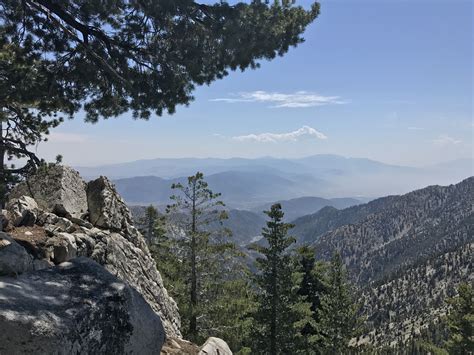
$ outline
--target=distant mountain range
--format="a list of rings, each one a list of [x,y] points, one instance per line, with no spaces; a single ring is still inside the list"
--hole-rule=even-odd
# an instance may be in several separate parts
[[[303,216],[315,213],[325,207],[332,207],[336,209],[343,209],[351,206],[358,205],[365,202],[354,198],[339,198],[327,199],[319,197],[301,197],[288,200],[282,200],[257,206],[251,210],[259,214],[263,211],[269,210],[273,203],[280,203],[285,214],[284,219],[289,222]]]
[[[239,245],[244,246],[258,239],[261,235],[262,229],[266,224],[266,216],[262,211],[270,209],[271,203],[267,204],[261,205],[250,211],[248,210],[228,209],[228,219],[223,222],[223,226],[229,229],[233,232],[234,241]],[[333,206],[338,208],[342,208],[362,203],[359,200],[348,198],[325,199],[316,197],[305,197],[295,199],[278,201],[282,206],[285,212],[285,221],[291,221],[298,217],[310,214],[318,211],[326,206]],[[137,222],[144,216],[145,206],[131,205],[130,208]],[[157,207],[163,212],[165,209]],[[215,227],[220,228],[220,225]]]
[[[114,179],[118,190],[129,204],[167,204],[171,194],[170,187],[173,182],[185,181],[186,177],[199,171],[203,172],[211,188],[216,192],[221,192],[223,200],[231,207],[242,209],[254,209],[273,201],[312,196],[321,196],[327,198],[353,197],[358,200],[393,194],[404,193],[428,185],[453,183],[473,174],[473,161],[468,159],[453,161],[433,166],[418,168],[391,165],[363,158],[347,158],[335,155],[316,155],[310,157],[295,159],[282,159],[267,157],[255,159],[234,158],[228,159],[209,158],[205,159],[161,159],[143,160],[126,163],[94,167],[77,167],[83,177],[91,178],[102,174]]]

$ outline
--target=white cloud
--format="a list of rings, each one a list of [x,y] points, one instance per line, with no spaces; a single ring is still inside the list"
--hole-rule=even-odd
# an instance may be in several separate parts
[[[301,91],[288,94],[275,92],[257,91],[251,92],[242,92],[227,98],[221,98],[211,99],[211,101],[218,102],[234,103],[243,102],[271,103],[273,108],[302,108],[320,106],[334,104],[343,104],[347,103],[338,96],[324,96],[313,92]]]
[[[56,132],[52,131],[47,137],[48,137],[48,141],[56,143],[82,143],[84,142],[89,138],[85,135],[78,134],[72,133],[60,132]]]
[[[275,143],[278,142],[297,141],[303,138],[307,138],[309,137],[324,140],[328,138],[326,135],[309,126],[303,126],[303,127],[295,131],[284,133],[270,133],[252,134],[232,137],[232,139],[243,142],[244,141],[254,141],[263,143],[267,143],[271,142]]]
[[[433,140],[433,143],[440,146],[453,145],[458,145],[462,143],[462,140],[459,140],[447,135],[440,135],[439,137]]]

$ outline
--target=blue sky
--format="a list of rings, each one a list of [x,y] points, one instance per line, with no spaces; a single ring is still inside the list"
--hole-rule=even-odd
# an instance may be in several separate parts
[[[390,163],[418,166],[473,156],[473,26],[473,6],[471,1],[451,0],[413,0],[409,1],[373,0],[322,0],[320,17],[304,33],[306,41],[283,57],[262,64],[260,69],[233,73],[224,79],[196,90],[194,102],[188,107],[179,107],[176,114],[152,119],[147,122],[134,121],[128,114],[93,125],[84,123],[81,115],[54,130],[49,142],[41,144],[37,151],[51,160],[58,153],[63,153],[66,163],[77,165],[92,165],[158,157],[256,157],[260,156],[295,157],[325,153],[370,158]],[[296,1],[306,6],[310,1]]]

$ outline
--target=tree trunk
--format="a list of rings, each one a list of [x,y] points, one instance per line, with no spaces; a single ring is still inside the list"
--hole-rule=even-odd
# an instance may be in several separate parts
[[[5,162],[5,152],[6,154],[5,147],[3,137],[3,119],[1,111],[0,114],[0,208],[2,209],[5,207],[7,187],[6,185]]]
[[[191,248],[191,284],[190,305],[191,315],[190,319],[189,332],[194,341],[197,339],[197,319],[196,310],[198,301],[197,298],[197,278],[196,241],[197,232],[196,217],[196,186],[194,182],[193,189],[192,209]]]
[[[271,332],[270,337],[270,355],[277,355],[277,343],[276,345],[277,339],[276,331],[277,325],[277,307],[279,295],[278,294],[277,285],[278,271],[278,267],[275,255],[273,255],[272,266],[272,302],[270,332]],[[275,228],[274,228],[275,238],[278,232]]]

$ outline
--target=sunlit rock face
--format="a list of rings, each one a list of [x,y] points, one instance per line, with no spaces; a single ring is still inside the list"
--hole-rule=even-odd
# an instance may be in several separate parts
[[[160,318],[137,291],[113,275],[100,265],[90,259],[81,257],[48,269],[27,273],[17,277],[5,277],[0,279],[0,354],[30,353],[35,354],[155,354],[159,352],[165,340],[165,334]]]
[[[28,196],[34,199],[40,208],[45,211],[54,213],[59,216],[81,218],[86,214],[88,209],[86,191],[86,184],[80,176],[78,172],[71,168],[66,166],[56,165],[49,165],[39,169],[37,173],[24,182],[16,186],[9,196],[9,201],[22,196]]]
[[[30,273],[67,262],[72,262],[80,257],[85,257],[96,262],[104,268],[104,272],[109,272],[138,293],[150,307],[150,311],[159,317],[166,335],[175,338],[181,338],[179,313],[175,301],[169,296],[143,237],[134,226],[129,210],[111,182],[103,176],[87,184],[80,177],[72,168],[53,165],[41,170],[27,181],[17,186],[10,195],[10,210],[2,211],[2,225],[11,241],[5,241],[0,247],[0,265],[2,265],[2,256],[21,255],[25,265],[20,264],[10,272],[4,272],[5,275],[24,275],[29,278]],[[5,288],[0,288],[0,305],[4,296]],[[3,334],[0,328],[0,341]]]

